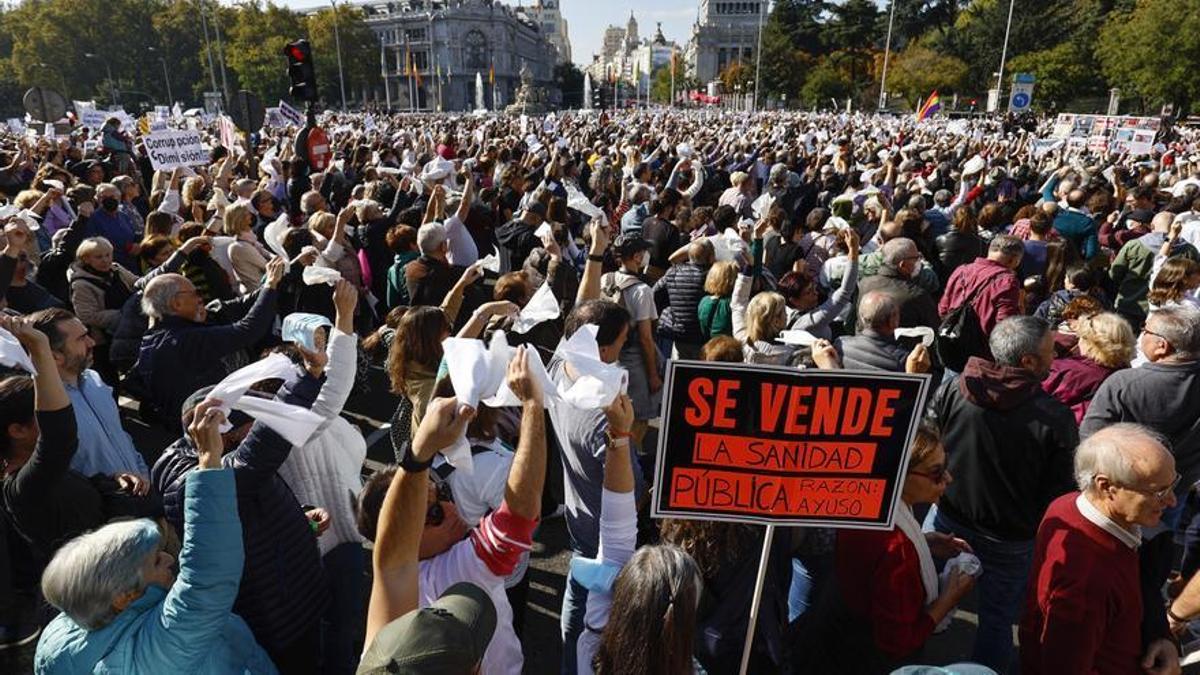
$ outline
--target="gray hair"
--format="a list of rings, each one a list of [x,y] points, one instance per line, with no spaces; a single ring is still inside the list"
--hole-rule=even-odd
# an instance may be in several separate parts
[[[858,320],[860,329],[870,328],[877,331],[888,322],[899,315],[899,304],[894,296],[884,291],[871,291],[863,295],[859,303]]]
[[[417,235],[417,242],[420,252],[425,255],[430,255],[437,251],[440,246],[447,241],[448,235],[444,225],[438,222],[431,222],[420,226]]]
[[[1139,477],[1135,470],[1133,462],[1124,449],[1137,444],[1152,443],[1166,452],[1166,442],[1162,436],[1145,426],[1131,423],[1119,423],[1108,426],[1085,439],[1076,449],[1074,460],[1074,474],[1078,489],[1083,492],[1093,490],[1096,476],[1102,474],[1116,482],[1127,485],[1137,484]]]
[[[998,254],[1007,258],[1019,260],[1024,254],[1024,244],[1022,240],[1014,236],[1002,234],[998,234],[993,237],[990,242],[988,248],[988,254]]]
[[[918,193],[911,196],[907,203],[907,208],[914,211],[923,212],[927,209],[926,202],[922,194]]]
[[[882,247],[883,261],[892,266],[898,266],[905,258],[909,258],[917,253],[917,248],[914,242],[910,239],[903,237],[897,237],[887,241]]]
[[[707,238],[702,238],[694,241],[690,244],[688,251],[689,262],[700,264],[710,264],[714,261],[715,253],[714,247],[711,241]]]
[[[97,200],[101,199],[103,194],[107,192],[116,192],[119,199],[122,192],[118,186],[110,182],[98,184],[95,188],[94,194]]]
[[[183,285],[188,279],[180,274],[166,273],[153,278],[144,288],[140,304],[142,312],[148,317],[154,320],[161,320],[170,314],[170,303],[181,290]]]
[[[1188,359],[1194,359],[1200,357],[1200,310],[1186,306],[1171,306],[1161,308],[1152,312],[1147,319],[1147,325],[1150,319],[1154,319],[1156,324],[1156,332],[1169,342],[1176,355]]]
[[[41,587],[46,600],[82,627],[90,631],[105,627],[116,615],[112,603],[121,594],[144,589],[146,585],[142,573],[148,557],[158,549],[162,534],[149,518],[109,524],[73,539],[59,549],[42,574]]]
[[[306,215],[310,215],[317,210],[317,201],[323,197],[317,190],[309,190],[302,195],[300,205],[302,214]]]
[[[1021,357],[1039,353],[1042,341],[1050,330],[1049,323],[1039,318],[1028,316],[1016,316],[1003,320],[996,325],[989,338],[989,346],[996,364],[1019,368]]]

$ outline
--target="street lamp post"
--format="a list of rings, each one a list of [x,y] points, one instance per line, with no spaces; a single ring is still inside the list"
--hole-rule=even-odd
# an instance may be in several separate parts
[[[762,45],[762,36],[766,12],[769,10],[770,3],[769,0],[763,0],[763,4],[760,10],[760,18],[758,30],[756,53],[755,78],[751,111],[756,113],[757,109],[757,97],[760,83],[761,67]]]
[[[896,5],[895,0],[891,0],[890,4],[891,6],[887,33],[885,45],[885,58],[882,68],[880,90],[880,96],[878,106],[878,110],[883,110],[886,106],[887,95],[886,92],[886,79],[890,56],[890,45],[892,36]]]
[[[1003,78],[1008,44],[1015,0],[1010,0],[1010,4],[1007,21],[999,69],[997,76],[996,90],[997,94],[997,111],[999,111],[1000,105],[1000,96],[1002,89],[1002,80]]]
[[[333,9],[334,28],[339,76],[340,91],[343,111],[347,109],[341,50],[340,45],[340,35],[336,1],[330,0],[330,4]]]
[[[118,105],[117,100],[117,94],[109,62],[106,60],[93,53],[85,53],[85,58],[97,59],[103,61],[106,71],[110,87],[110,93],[112,100],[112,104],[114,107]]]
[[[168,107],[174,103],[169,76],[169,73],[165,57],[160,54],[157,49],[149,46],[148,51],[159,54],[157,58],[162,63],[167,97],[167,101]]]

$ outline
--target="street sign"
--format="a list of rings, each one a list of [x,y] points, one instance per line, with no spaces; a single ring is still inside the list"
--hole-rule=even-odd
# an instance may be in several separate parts
[[[247,133],[252,133],[261,129],[265,120],[265,109],[258,97],[250,91],[242,90],[234,95],[230,103],[229,115],[240,130]]]
[[[25,94],[23,98],[23,106],[25,110],[35,121],[54,122],[64,117],[67,109],[67,103],[63,96],[57,92],[43,87],[31,87]]]
[[[321,127],[314,127],[309,129],[305,142],[310,171],[321,171],[328,167],[333,155],[329,137]]]
[[[1010,93],[1009,108],[1009,112],[1024,112],[1030,109],[1035,78],[1032,74],[1026,73],[1019,73],[1014,76],[1012,88]]]

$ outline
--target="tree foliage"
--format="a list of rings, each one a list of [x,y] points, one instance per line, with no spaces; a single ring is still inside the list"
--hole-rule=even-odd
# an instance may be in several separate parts
[[[1200,73],[1196,67],[1200,62],[1200,43],[1195,37],[1200,31],[1200,0],[1139,0],[1132,10],[1112,12],[1101,31],[1096,51],[1104,74],[1112,84],[1141,97],[1151,104],[1172,103],[1179,105],[1200,102]]]
[[[889,93],[898,93],[907,101],[911,103],[929,95],[931,91],[949,92],[958,91],[966,83],[969,73],[969,66],[957,57],[941,54],[918,44],[912,44],[901,52],[893,55],[888,72],[887,87]]]

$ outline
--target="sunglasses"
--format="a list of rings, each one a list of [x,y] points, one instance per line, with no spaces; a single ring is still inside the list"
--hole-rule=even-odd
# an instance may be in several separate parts
[[[443,501],[453,503],[453,496],[449,484],[443,481],[435,481],[436,495],[436,501],[427,507],[425,522],[425,526],[435,527],[439,526],[445,521],[445,510],[442,506]]]
[[[949,474],[947,466],[943,464],[936,467],[933,470],[926,472],[911,470],[908,473],[926,478],[936,484],[941,484],[946,481]]]

